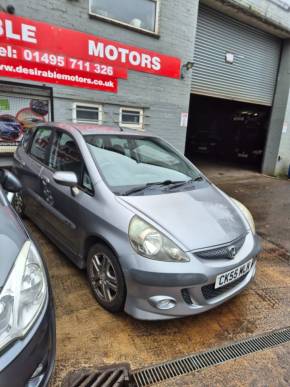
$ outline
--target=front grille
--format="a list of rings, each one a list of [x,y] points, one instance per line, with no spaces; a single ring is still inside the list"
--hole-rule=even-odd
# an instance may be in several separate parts
[[[239,251],[245,242],[246,236],[243,236],[243,237],[229,243],[225,245],[214,248],[196,252],[194,252],[194,255],[204,259],[233,259],[234,257]],[[233,248],[235,249],[235,253],[233,256],[231,253],[231,249]]]
[[[230,283],[222,287],[215,289],[215,283],[212,283],[208,285],[206,285],[201,288],[203,296],[207,300],[217,297],[232,289],[244,280],[249,273],[247,273],[245,274],[233,282]]]
[[[61,387],[128,387],[130,382],[129,365],[117,365],[115,366],[109,366],[97,369],[98,370],[86,369],[82,369],[75,371],[70,372],[64,379],[62,383]]]
[[[191,305],[193,304],[191,298],[190,294],[188,289],[183,289],[181,290],[182,296],[184,300],[187,304]]]

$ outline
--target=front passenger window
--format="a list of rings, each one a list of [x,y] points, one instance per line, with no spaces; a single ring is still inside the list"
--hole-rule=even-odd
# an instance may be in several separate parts
[[[78,179],[78,185],[86,191],[92,191],[92,186],[91,181],[86,169],[82,156],[76,143],[74,139],[68,134],[63,132],[57,133],[52,146],[49,163],[49,166],[53,169],[57,171],[65,171],[74,172]]]

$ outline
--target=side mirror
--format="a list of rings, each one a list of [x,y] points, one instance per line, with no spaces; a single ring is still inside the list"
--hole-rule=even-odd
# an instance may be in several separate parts
[[[78,184],[78,180],[77,176],[74,172],[62,171],[58,171],[54,173],[53,176],[54,181],[60,185],[70,187],[76,187]]]
[[[19,192],[22,188],[21,182],[19,180],[14,174],[9,171],[4,169],[0,171],[0,183],[5,191],[12,192],[10,193],[15,193]]]

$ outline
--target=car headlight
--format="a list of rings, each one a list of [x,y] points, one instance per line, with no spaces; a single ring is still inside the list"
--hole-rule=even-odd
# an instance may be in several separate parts
[[[47,297],[48,288],[45,270],[41,259],[35,245],[31,242],[27,240],[24,244],[17,258],[6,282],[0,293],[0,350],[13,340],[23,337],[28,331],[41,312]]]
[[[129,239],[134,250],[139,254],[147,258],[163,261],[176,262],[188,262],[189,258],[185,254],[178,246],[148,223],[144,221],[137,216],[134,216],[131,221],[129,227]]]
[[[250,212],[242,203],[237,200],[233,198],[231,198],[235,205],[240,209],[247,221],[254,235],[256,231],[255,229],[255,225],[253,217]]]

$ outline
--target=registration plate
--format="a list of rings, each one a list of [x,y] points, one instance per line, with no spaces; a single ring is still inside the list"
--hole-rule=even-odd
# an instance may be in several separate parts
[[[224,286],[230,283],[235,281],[242,276],[249,272],[251,268],[253,263],[253,259],[252,259],[247,262],[227,272],[221,274],[216,277],[215,288],[216,289]]]

